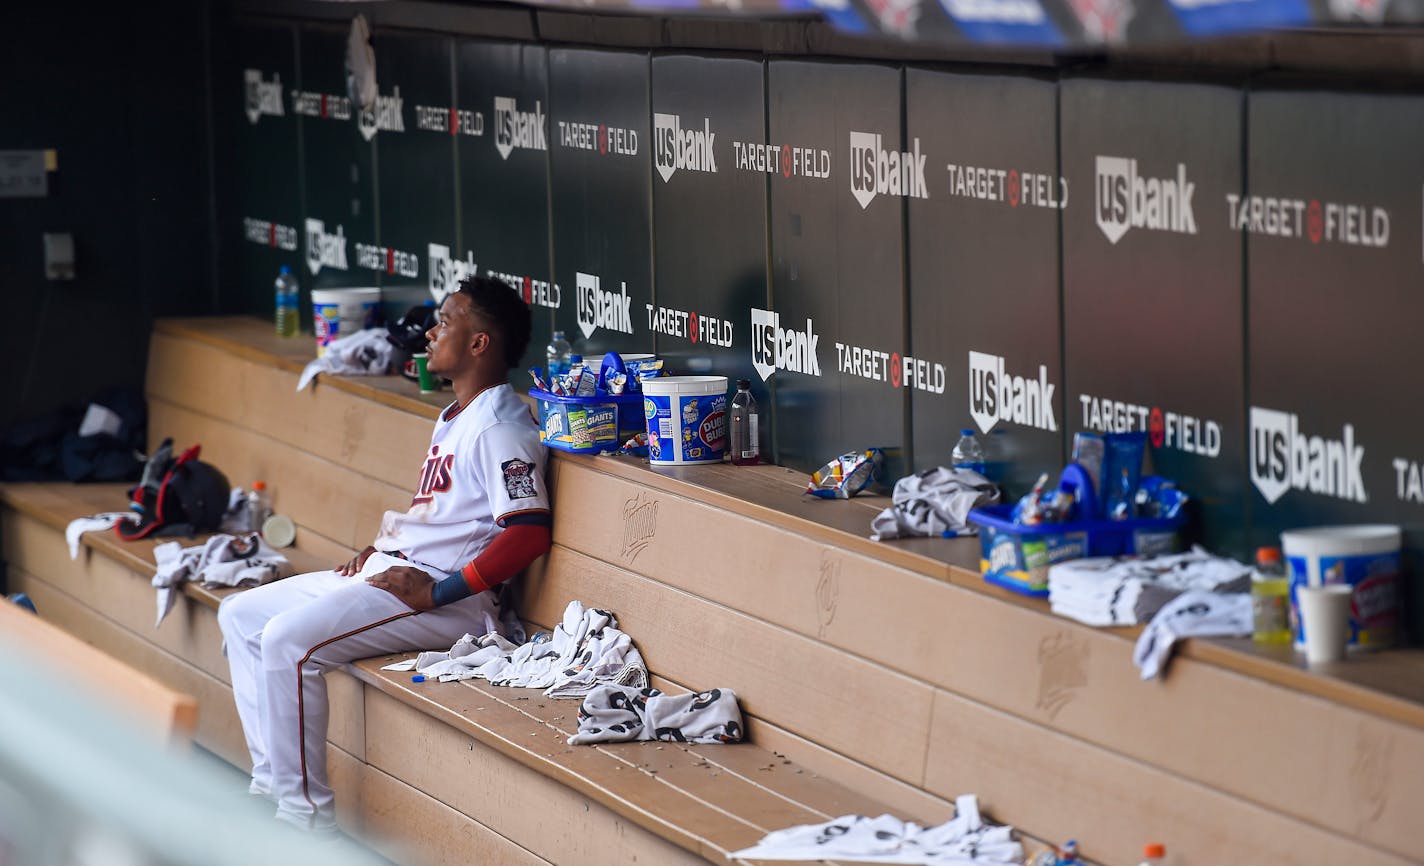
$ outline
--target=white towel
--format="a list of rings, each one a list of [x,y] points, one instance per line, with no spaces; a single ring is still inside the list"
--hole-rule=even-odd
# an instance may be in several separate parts
[[[879,541],[902,537],[925,536],[937,537],[948,531],[957,534],[972,534],[975,530],[966,522],[969,511],[978,506],[992,504],[999,500],[999,490],[979,473],[966,469],[940,467],[900,478],[894,486],[891,505],[873,518],[871,540]]]
[[[874,818],[857,815],[847,815],[822,824],[803,825],[769,833],[756,846],[731,853],[733,859],[764,860],[827,860],[906,864],[929,864],[933,866],[970,866],[976,864],[1020,864],[1024,858],[1021,844],[1013,839],[1013,827],[983,823],[974,794],[956,798],[956,817],[943,824],[927,829],[887,814]]]
[[[121,520],[138,523],[139,517],[135,512],[108,512],[72,520],[66,527],[66,539],[70,555],[72,560],[77,560],[79,555],[79,544],[81,535],[89,532],[109,530]]]
[[[1251,599],[1248,594],[1224,594],[1193,590],[1183,593],[1162,608],[1140,635],[1134,648],[1133,661],[1140,668],[1142,680],[1151,679],[1164,669],[1174,645],[1179,638],[1199,636],[1235,636],[1251,634],[1253,625]]]
[[[183,583],[194,581],[210,588],[261,585],[292,574],[294,569],[287,558],[266,544],[257,533],[238,536],[216,533],[203,544],[184,548],[177,542],[168,542],[154,547],[154,554],[157,570],[151,582],[157,591],[157,627],[171,610]]]
[[[611,742],[656,740],[708,744],[742,742],[744,727],[735,693],[729,689],[715,689],[694,694],[667,695],[654,688],[639,689],[625,686],[601,685],[593,690],[583,701],[578,714],[578,731],[567,739],[571,745]]]
[[[1150,620],[1169,601],[1188,590],[1232,593],[1249,591],[1250,566],[1229,558],[1215,556],[1196,545],[1190,552],[1152,557],[1098,557],[1072,560],[1052,565],[1048,572],[1049,600],[1052,612],[1095,626],[1133,625]]]
[[[300,376],[296,391],[301,391],[320,373],[344,375],[384,375],[389,368],[393,347],[386,338],[388,333],[385,328],[371,328],[340,337],[328,344],[323,355],[307,364]]]
[[[611,684],[644,688],[647,684],[647,668],[631,637],[617,628],[615,617],[606,610],[586,609],[580,601],[569,602],[561,623],[551,635],[542,633],[514,648],[496,634],[466,635],[446,653],[422,653],[417,662],[417,672],[447,682],[482,677],[495,685],[542,689],[548,697],[585,697],[598,685]]]

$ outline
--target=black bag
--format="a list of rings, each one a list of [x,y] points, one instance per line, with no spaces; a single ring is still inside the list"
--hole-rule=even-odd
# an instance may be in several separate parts
[[[147,460],[140,483],[129,492],[131,499],[130,509],[140,514],[139,522],[119,521],[114,528],[121,538],[132,540],[152,536],[193,535],[197,533],[217,530],[227,509],[230,493],[229,481],[217,467],[197,459],[201,446],[195,445],[174,459],[171,438],[167,438]]]

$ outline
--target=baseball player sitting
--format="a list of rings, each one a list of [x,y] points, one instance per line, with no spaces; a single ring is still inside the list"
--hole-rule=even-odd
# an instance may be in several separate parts
[[[516,575],[550,548],[551,515],[537,426],[506,378],[527,347],[531,332],[531,313],[518,294],[504,283],[477,276],[466,280],[441,304],[437,324],[429,330],[428,369],[451,381],[456,399],[438,418],[408,511],[386,511],[377,539],[349,562],[330,570],[295,576],[225,598],[218,615],[229,661],[234,695],[253,765],[250,791],[276,801],[278,818],[309,830],[335,832],[334,798],[325,769],[328,701],[324,671],[355,659],[425,648],[450,646],[465,634],[501,631],[499,602],[491,589]]]

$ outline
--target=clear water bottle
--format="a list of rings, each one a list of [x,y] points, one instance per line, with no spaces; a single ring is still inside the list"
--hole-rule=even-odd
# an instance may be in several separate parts
[[[289,266],[283,265],[275,281],[275,321],[276,333],[283,337],[290,337],[297,334],[299,313],[298,306],[299,283]]]
[[[742,378],[737,381],[737,392],[731,404],[730,437],[729,449],[731,462],[737,465],[754,465],[759,463],[759,415],[756,401],[750,390],[750,379]]]
[[[1166,855],[1166,849],[1164,845],[1160,843],[1150,843],[1145,845],[1143,854],[1144,858],[1141,862],[1140,866],[1162,866]]]
[[[267,518],[272,514],[270,500],[266,490],[265,482],[261,480],[253,481],[252,487],[247,496],[246,507],[250,531],[260,532]]]
[[[555,330],[553,334],[551,340],[546,349],[547,359],[547,372],[550,383],[556,377],[569,374],[572,361],[572,347],[562,330]]]
[[[962,468],[972,470],[984,476],[987,469],[983,450],[972,429],[967,428],[961,430],[961,436],[951,452],[951,463],[954,468]]]

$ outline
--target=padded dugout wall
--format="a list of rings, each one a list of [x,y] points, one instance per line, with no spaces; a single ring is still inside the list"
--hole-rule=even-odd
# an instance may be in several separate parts
[[[504,280],[517,288],[531,307],[533,330],[528,351],[512,376],[522,389],[528,382],[527,367],[545,364],[545,348],[550,339],[555,310],[573,303],[572,288],[551,280],[548,164],[550,133],[546,51],[542,46],[463,40],[456,45],[456,92],[460,112],[482,115],[482,134],[457,136],[460,238],[451,245],[439,284],[439,291],[471,270]],[[432,249],[433,259],[441,251]]]
[[[882,66],[775,61],[768,64],[768,154],[781,160],[781,170],[771,175],[770,216],[772,267],[772,308],[752,314],[753,361],[762,379],[774,377],[777,426],[776,461],[803,467],[819,466],[840,453],[875,446],[889,449],[884,478],[897,479],[908,468],[907,400],[900,360],[906,352],[904,276],[904,186],[914,195],[925,195],[924,167],[940,155],[912,154],[904,171],[891,172],[890,152],[901,165],[901,70]]]
[[[652,301],[649,100],[649,58],[647,54],[553,48],[549,53],[551,197],[555,280],[566,289],[569,301],[558,308],[555,321],[590,363],[609,351],[651,352],[655,337],[638,314]]]
[[[292,97],[293,110],[300,115],[302,143],[301,164],[304,178],[305,206],[301,246],[305,268],[303,283],[309,288],[379,285],[380,273],[358,268],[356,244],[376,244],[374,169],[374,147],[358,130],[358,111],[348,96],[344,70],[347,36],[345,28],[314,25],[303,26],[299,41],[301,91]]]
[[[237,273],[235,302],[270,317],[274,312],[273,282],[281,266],[289,266],[302,285],[309,285],[312,273],[303,266],[302,170],[296,155],[300,153],[298,116],[291,110],[290,92],[301,88],[297,67],[296,27],[290,25],[243,23],[233,27],[233,62],[217,85],[221,97],[215,104],[220,123],[234,140],[235,171],[219,176],[227,194],[224,209],[222,245],[234,249]]]
[[[732,391],[739,377],[751,379],[761,418],[760,438],[763,454],[771,454],[773,401],[752,364],[750,310],[767,308],[767,171],[753,167],[751,149],[765,144],[764,66],[753,60],[662,55],[652,60],[652,127],[654,246],[657,302],[638,312],[655,335],[656,352],[673,369],[690,373],[726,375]]]
[[[1027,492],[1042,471],[1056,472],[1063,463],[1064,398],[1062,388],[1058,246],[1059,212],[1064,202],[1083,209],[1086,189],[1062,182],[1056,165],[1057,87],[1054,82],[1007,76],[951,75],[912,69],[906,72],[907,133],[937,157],[929,167],[929,199],[909,199],[910,336],[913,356],[945,370],[943,392],[917,387],[911,390],[915,469],[947,465],[961,428],[974,428],[984,446],[991,476],[1004,485],[1010,500]]]
[[[453,39],[380,30],[372,37],[379,95],[375,110],[358,119],[358,131],[374,143],[378,165],[378,221],[376,242],[359,242],[357,268],[380,273],[383,303],[396,314],[430,297],[433,272],[429,258],[431,244],[451,244],[456,238],[455,143],[462,127],[460,113],[453,113]],[[477,115],[467,115],[464,129],[483,132],[483,120]]]
[[[1246,494],[1243,259],[1241,236],[1218,217],[1226,194],[1241,192],[1242,91],[1225,86],[1070,79],[1061,82],[1061,160],[1070,191],[1082,191],[1083,206],[1065,209],[1062,229],[1066,449],[1077,431],[1147,430],[1156,472],[1179,482],[1202,506],[1208,538],[1219,549],[1244,555],[1247,546],[1244,503]]]
[[[1416,400],[1424,390],[1424,355],[1416,324],[1424,319],[1424,245],[1421,218],[1424,195],[1424,100],[1417,96],[1310,92],[1252,92],[1249,97],[1249,198],[1214,202],[1218,220],[1246,232],[1249,265],[1251,502],[1257,540],[1265,544],[1285,528],[1335,523],[1388,522],[1405,526],[1407,547],[1424,548],[1424,449]],[[1417,592],[1405,611],[1418,637],[1423,619]]]

